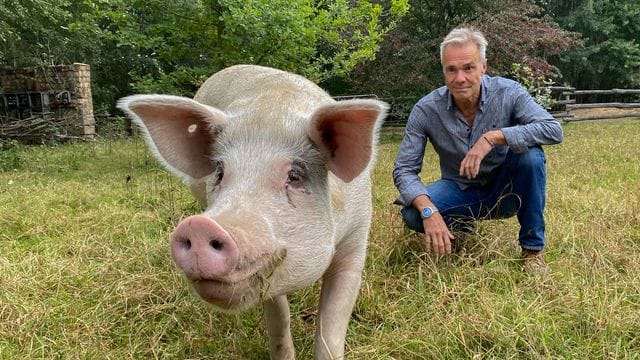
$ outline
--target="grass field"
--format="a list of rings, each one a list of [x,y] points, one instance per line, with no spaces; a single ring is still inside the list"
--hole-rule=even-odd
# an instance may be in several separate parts
[[[383,134],[374,179],[374,219],[363,284],[347,335],[347,359],[522,359],[555,358],[592,359],[640,359],[640,120],[565,124],[565,143],[545,148],[549,173],[546,216],[548,243],[546,258],[552,272],[547,276],[526,276],[518,265],[517,226],[515,219],[481,222],[461,253],[437,259],[423,252],[415,237],[403,229],[397,208],[390,204],[397,194],[390,175],[401,134]],[[199,210],[186,189],[157,166],[139,138],[32,147],[11,144],[0,152],[0,359],[267,359],[268,353],[264,327],[259,307],[241,315],[223,315],[213,312],[191,293],[170,259],[167,236],[180,219]],[[291,295],[293,333],[298,359],[311,359],[318,285]],[[432,181],[438,175],[432,150],[426,158],[424,181]]]

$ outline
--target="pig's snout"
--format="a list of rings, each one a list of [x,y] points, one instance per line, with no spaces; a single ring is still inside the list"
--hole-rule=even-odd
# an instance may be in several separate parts
[[[173,258],[176,263],[190,280],[216,280],[223,279],[237,266],[239,259],[239,248],[228,232],[213,219],[200,215],[194,215],[183,220],[176,228],[171,237],[171,251]]]

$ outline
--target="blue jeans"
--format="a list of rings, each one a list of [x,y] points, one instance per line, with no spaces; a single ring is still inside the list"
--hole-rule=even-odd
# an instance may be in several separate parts
[[[508,218],[516,214],[520,225],[519,238],[520,245],[523,249],[536,250],[542,250],[545,244],[544,232],[545,230],[544,213],[546,188],[546,161],[544,153],[541,147],[537,146],[529,148],[527,152],[518,154],[508,151],[505,161],[501,167],[495,180],[491,183],[481,188],[471,187],[463,190],[452,180],[442,179],[430,184],[426,187],[431,200],[443,216],[450,230],[469,231],[473,228],[473,220],[495,219]],[[414,231],[424,233],[423,223],[419,212],[410,205],[403,208],[401,212],[405,224]]]

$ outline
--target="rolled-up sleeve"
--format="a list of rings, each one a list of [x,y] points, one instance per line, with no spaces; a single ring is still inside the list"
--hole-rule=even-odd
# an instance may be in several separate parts
[[[537,145],[547,145],[559,143],[563,141],[563,132],[561,124],[531,97],[521,85],[515,83],[513,91],[515,104],[512,111],[511,116],[515,125],[501,129],[505,137],[507,144],[514,153],[522,153],[527,151],[529,147]]]
[[[402,205],[410,205],[415,198],[420,195],[427,195],[424,185],[419,177],[422,167],[424,153],[427,142],[426,132],[422,127],[426,122],[424,120],[426,115],[419,106],[415,106],[410,115],[405,128],[405,133],[396,160],[393,171],[393,178],[395,186],[399,189],[400,196],[396,199],[396,203]]]

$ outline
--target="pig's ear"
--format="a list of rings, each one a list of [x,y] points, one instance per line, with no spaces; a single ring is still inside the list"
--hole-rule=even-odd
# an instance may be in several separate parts
[[[373,157],[376,144],[377,132],[386,114],[388,107],[385,103],[374,100],[347,100],[323,105],[314,111],[311,120],[309,135],[311,139],[329,159],[329,170],[344,182],[349,182],[359,175],[367,168]]]
[[[148,145],[157,159],[171,172],[180,177],[188,184],[213,172],[215,168],[210,159],[212,145],[215,140],[216,135],[227,122],[227,117],[222,111],[199,103],[189,98],[166,95],[136,95],[122,98],[118,103],[118,107],[124,111],[142,129]]]

